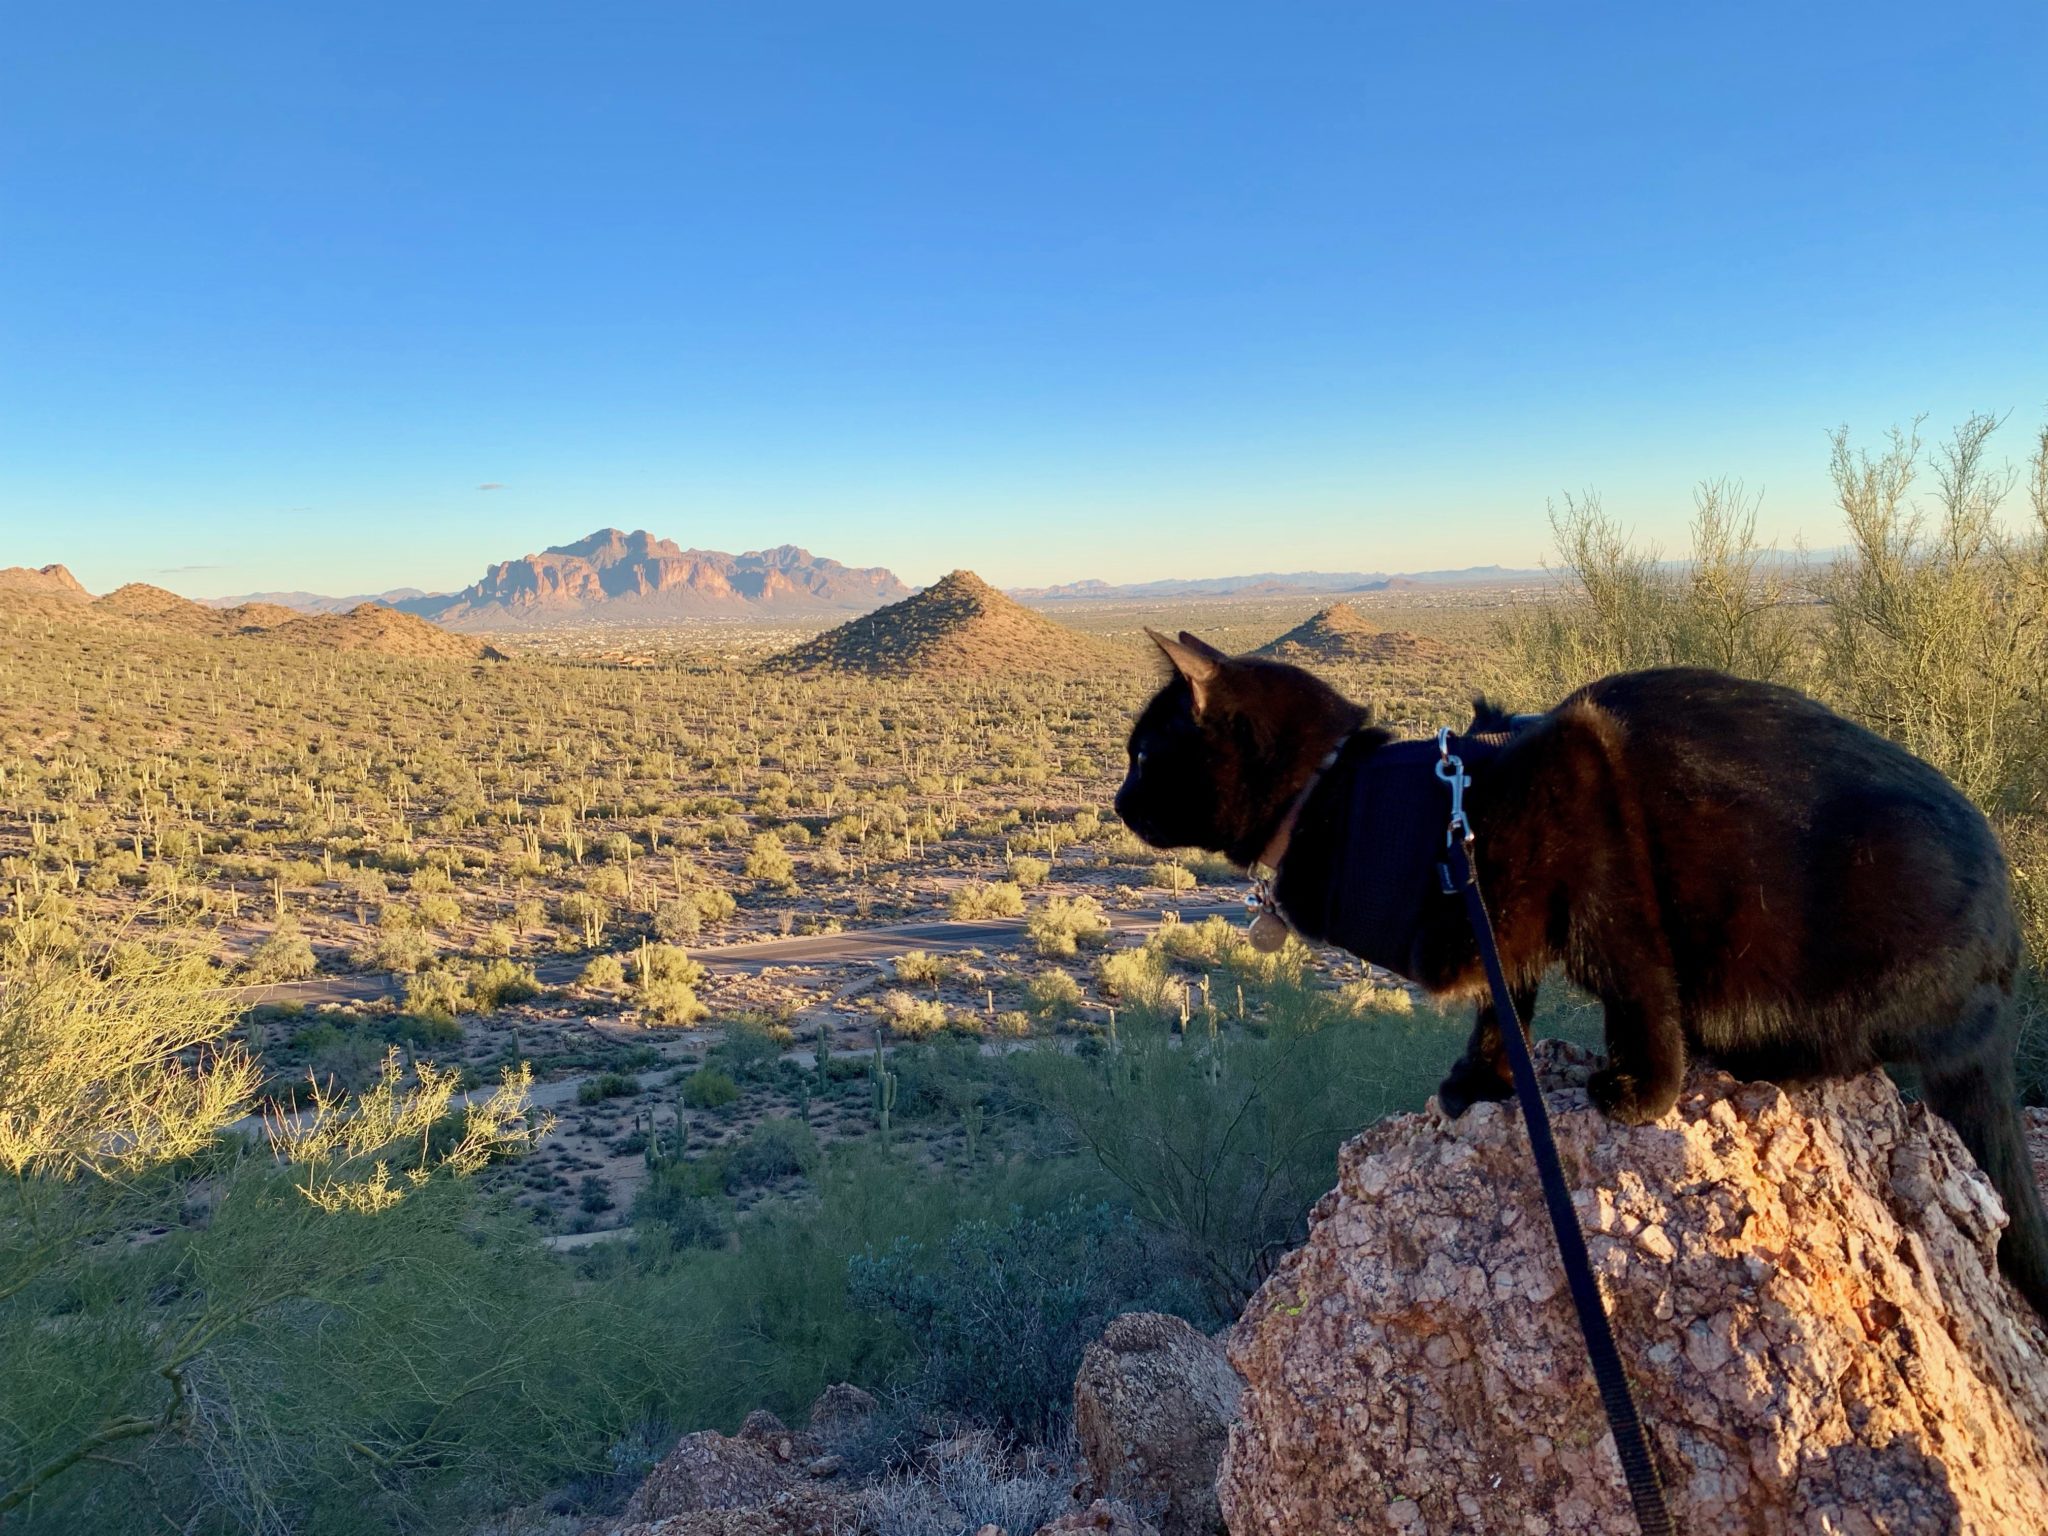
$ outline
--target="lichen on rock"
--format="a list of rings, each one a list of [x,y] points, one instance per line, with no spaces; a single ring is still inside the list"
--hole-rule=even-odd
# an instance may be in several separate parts
[[[2048,1528],[2048,1331],[1995,1268],[2003,1209],[1952,1130],[1879,1075],[1787,1089],[1696,1069],[1674,1113],[1636,1129],[1607,1120],[1584,1095],[1589,1053],[1544,1041],[1538,1061],[1565,1168],[1680,1529],[1701,1532],[2016,1532]],[[1335,1532],[1624,1533],[1635,1529],[1515,1106],[1482,1104],[1454,1123],[1433,1112],[1379,1122],[1343,1148],[1337,1187],[1316,1206],[1309,1238],[1264,1284],[1231,1337],[1231,1359],[1247,1383],[1217,1491],[1234,1536],[1335,1536]]]

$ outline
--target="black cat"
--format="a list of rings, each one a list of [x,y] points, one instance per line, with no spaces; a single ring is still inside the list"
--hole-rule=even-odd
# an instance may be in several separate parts
[[[1745,1078],[1784,1081],[1855,1074],[1889,1062],[1917,1068],[1927,1102],[1953,1125],[2001,1193],[2011,1218],[1999,1255],[2013,1283],[2048,1318],[2048,1230],[2017,1115],[2011,995],[2022,952],[2007,866],[1987,820],[1935,769],[1797,692],[1705,670],[1672,668],[1612,676],[1581,689],[1546,714],[1515,722],[1484,702],[1458,749],[1473,780],[1467,796],[1477,864],[1517,1009],[1529,1019],[1542,975],[1554,963],[1603,1004],[1609,1063],[1589,1085],[1596,1103],[1627,1124],[1654,1119],[1673,1107],[1689,1056],[1697,1052]],[[1158,847],[1195,846],[1275,869],[1274,895],[1284,921],[1307,940],[1339,942],[1433,992],[1480,999],[1472,1040],[1438,1091],[1447,1113],[1512,1093],[1497,1021],[1463,909],[1433,882],[1449,792],[1425,781],[1432,754],[1369,724],[1365,712],[1298,667],[1225,655],[1184,632],[1177,641],[1153,634],[1175,672],[1137,720],[1115,809],[1136,834]]]

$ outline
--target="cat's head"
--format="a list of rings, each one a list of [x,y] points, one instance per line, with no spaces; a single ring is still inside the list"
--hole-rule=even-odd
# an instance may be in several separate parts
[[[1292,804],[1330,749],[1367,722],[1367,712],[1312,675],[1292,665],[1258,658],[1229,656],[1184,631],[1175,639],[1147,630],[1172,667],[1171,677],[1141,712],[1129,738],[1127,776],[1115,799],[1115,812],[1136,835],[1156,848],[1194,847],[1222,853],[1242,866],[1259,859]]]

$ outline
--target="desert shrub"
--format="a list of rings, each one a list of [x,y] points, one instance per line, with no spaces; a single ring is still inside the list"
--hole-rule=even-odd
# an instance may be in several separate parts
[[[792,890],[795,885],[795,864],[786,851],[782,839],[772,832],[762,832],[755,837],[744,867],[745,875],[764,884]]]
[[[499,957],[473,969],[467,980],[474,1011],[489,1012],[511,1004],[530,1000],[540,995],[541,989],[534,968]]]
[[[450,1118],[455,1077],[426,1065],[409,1088],[395,1060],[361,1100],[316,1102],[306,1119],[275,1128],[256,1151],[216,1145],[217,1132],[247,1108],[254,1068],[228,1035],[236,1014],[203,967],[172,960],[116,977],[89,967],[9,974],[0,990],[0,1076],[19,1096],[0,1146],[0,1364],[9,1410],[0,1417],[0,1500],[26,1532],[86,1529],[121,1508],[187,1530],[302,1529],[369,1529],[466,1517],[480,1476],[512,1497],[534,1496],[604,1445],[604,1388],[591,1371],[615,1346],[596,1326],[607,1306],[574,1310],[568,1277],[545,1264],[529,1224],[472,1196],[462,1175],[528,1138],[515,1122],[522,1088],[453,1116],[452,1141],[426,1134]],[[375,1465],[360,1453],[372,1443],[403,1453]],[[159,1234],[146,1246],[123,1240],[140,1225]]]
[[[810,1126],[790,1118],[768,1118],[757,1123],[728,1155],[725,1170],[726,1188],[733,1191],[807,1173],[816,1168],[820,1150]]]
[[[301,980],[311,976],[316,968],[316,960],[310,943],[294,921],[286,920],[278,925],[277,929],[252,951],[244,967],[243,980],[252,983],[270,983]]]
[[[1376,1013],[1406,1014],[1413,1011],[1413,998],[1411,993],[1397,984],[1382,984],[1367,977],[1346,983],[1338,992],[1338,1001],[1347,1011],[1360,1016]]]
[[[897,957],[892,965],[896,979],[907,984],[928,984],[935,987],[954,971],[954,962],[947,958],[920,950],[911,950]]]
[[[1162,1278],[1157,1248],[1126,1210],[1076,1201],[1034,1217],[1020,1212],[963,1223],[936,1243],[902,1240],[882,1252],[859,1255],[848,1266],[848,1286],[855,1305],[892,1319],[914,1340],[919,1355],[918,1392],[924,1400],[982,1423],[1040,1441],[1053,1433],[1071,1410],[1073,1380],[1083,1351],[1113,1316],[1131,1310],[1171,1311],[1208,1321],[1207,1311],[1193,1291]]]
[[[721,889],[707,888],[692,892],[688,899],[695,905],[703,923],[707,925],[714,925],[729,920],[737,912],[737,903],[729,893]]]
[[[614,954],[601,954],[592,957],[585,965],[579,977],[579,985],[589,989],[603,991],[619,991],[626,984],[626,970],[623,961]]]
[[[452,1019],[456,1014],[471,1011],[470,995],[463,977],[455,971],[436,968],[417,972],[406,979],[404,994],[406,1011],[414,1016]]]
[[[1009,861],[1008,871],[1011,882],[1023,889],[1030,889],[1044,884],[1049,876],[1052,866],[1048,860],[1020,854]]]
[[[916,999],[905,993],[892,990],[884,994],[880,1006],[892,1032],[900,1038],[921,1039],[947,1028],[948,1014],[943,1004],[936,999]]]
[[[1828,694],[1851,714],[1935,765],[1989,812],[2038,807],[2048,786],[2048,702],[2038,684],[2048,673],[2048,428],[2041,435],[2028,486],[2035,524],[2023,537],[2006,533],[2000,518],[2016,477],[1989,461],[1989,440],[2000,423],[1991,416],[1971,417],[1931,454],[1935,485],[1931,518],[1909,495],[1926,459],[1916,432],[1894,432],[1878,455],[1852,451],[1846,428],[1836,434],[1831,469],[1852,547],[1820,572],[1814,586],[1828,606],[1822,660]]]
[[[706,1067],[698,1070],[685,1079],[682,1088],[683,1101],[688,1107],[702,1109],[719,1109],[736,1103],[740,1096],[739,1087],[730,1075],[714,1068]]]
[[[1070,1510],[1076,1451],[1063,1440],[1052,1448],[1018,1446],[1004,1433],[982,1431],[950,1436],[947,1454],[928,1468],[897,1468],[871,1487],[867,1495],[879,1536],[948,1536],[990,1529],[1019,1532],[1039,1530]],[[853,1472],[887,1468],[906,1442],[915,1440],[914,1419],[925,1410],[913,1399],[900,1399],[875,1411],[854,1440],[838,1448]]]
[[[954,890],[948,898],[948,916],[956,920],[972,920],[1021,916],[1025,910],[1022,890],[1015,883],[968,881]]]
[[[668,944],[680,944],[697,936],[703,925],[703,916],[694,901],[669,900],[658,903],[652,916],[651,926],[656,937]]]
[[[557,903],[557,913],[561,920],[581,933],[586,943],[593,946],[597,943],[610,916],[609,908],[597,896],[585,891],[571,891],[562,896]]]
[[[1064,970],[1053,968],[1033,976],[1027,984],[1026,990],[1035,1010],[1043,1018],[1062,1019],[1071,1015],[1082,1001],[1082,990],[1075,978]]]
[[[1034,1052],[1016,1062],[1016,1070],[1119,1187],[1137,1216],[1166,1236],[1199,1278],[1211,1307],[1234,1316],[1277,1259],[1304,1236],[1307,1210],[1333,1182],[1335,1152],[1344,1139],[1383,1114],[1420,1108],[1462,1048],[1467,1025],[1428,1011],[1375,1018],[1369,1027],[1352,1021],[1328,993],[1282,985],[1268,996],[1263,1035],[1226,1031],[1177,1042],[1159,1025],[1122,1029],[1116,1049],[1090,1056]]]
[[[734,1219],[731,1204],[722,1194],[705,1188],[702,1171],[694,1165],[670,1164],[657,1168],[638,1190],[630,1215],[635,1229],[673,1250],[723,1247],[734,1233]]]
[[[1566,584],[1558,600],[1517,609],[1500,630],[1515,678],[1543,705],[1553,702],[1581,684],[1609,673],[1661,665],[1702,665],[1774,681],[1797,681],[1804,669],[1804,648],[1792,607],[1795,597],[1788,577],[1769,564],[1755,537],[1759,499],[1737,482],[1718,480],[1696,486],[1690,561],[1667,564],[1654,547],[1639,546],[1592,493],[1552,508],[1551,525]]]
[[[639,1006],[649,1018],[667,1025],[686,1025],[701,1019],[707,1011],[694,990],[704,977],[704,968],[680,949],[662,944],[642,944],[634,954],[634,975]]]
[[[1199,884],[1195,874],[1177,861],[1161,861],[1152,865],[1149,875],[1149,882],[1152,886],[1171,892],[1181,892],[1193,889]]]
[[[1177,1007],[1179,983],[1171,978],[1167,965],[1159,952],[1149,946],[1115,951],[1102,957],[1096,967],[1098,983],[1109,997],[1128,1007],[1155,1012],[1165,1011],[1169,1003],[1169,990],[1174,994],[1171,1000]]]
[[[761,1081],[771,1077],[792,1034],[788,1027],[763,1016],[742,1014],[726,1020],[720,1044],[710,1053],[709,1060],[738,1080]]]
[[[415,904],[422,920],[429,926],[446,930],[454,926],[462,920],[462,909],[459,901],[451,895],[439,894],[420,895]]]
[[[633,1096],[640,1091],[637,1078],[627,1073],[606,1072],[584,1080],[578,1087],[577,1102],[585,1106],[598,1104],[610,1099]]]
[[[438,950],[430,937],[416,927],[382,928],[370,943],[352,952],[351,959],[358,969],[402,973],[418,971],[432,964],[438,956]]]
[[[1098,948],[1109,942],[1110,926],[1099,904],[1090,896],[1069,898],[1054,896],[1030,917],[1027,930],[1038,953],[1045,956],[1072,956],[1082,947]]]
[[[1007,1010],[996,1015],[989,1025],[989,1033],[1000,1037],[1013,1038],[1023,1038],[1031,1035],[1032,1025],[1031,1016],[1020,1010]]]

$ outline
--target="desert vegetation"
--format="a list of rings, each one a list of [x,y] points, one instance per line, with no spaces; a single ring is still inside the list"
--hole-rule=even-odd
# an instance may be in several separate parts
[[[1237,876],[1217,859],[1146,849],[1109,812],[1130,714],[1151,684],[1143,624],[1184,625],[1235,651],[1276,641],[1409,729],[1459,721],[1475,685],[1532,709],[1613,668],[1694,661],[1799,685],[1915,749],[1963,784],[2005,836],[2031,927],[2029,1093],[2048,1094],[2048,757],[2048,436],[2001,468],[1999,422],[1978,416],[1930,446],[1915,430],[1831,445],[1846,548],[1799,563],[1761,547],[1758,500],[1732,481],[1702,485],[1687,556],[1667,562],[1590,496],[1556,508],[1557,580],[1518,588],[1362,595],[1332,618],[1307,599],[1057,611],[1110,666],[1064,675],[1001,664],[1017,616],[960,582],[953,598],[994,632],[948,631],[922,670],[873,623],[807,653],[789,632],[585,638],[533,628],[509,662],[296,648],[210,629],[74,621],[63,602],[0,608],[0,1509],[25,1532],[145,1520],[197,1532],[456,1530],[611,1510],[676,1432],[802,1409],[828,1383],[852,1380],[884,1398],[867,1439],[844,1454],[883,1478],[950,1433],[1056,1446],[1079,1348],[1115,1312],[1141,1306],[1224,1322],[1299,1236],[1345,1136],[1424,1102],[1466,1027],[1340,954],[1253,951],[1234,920]],[[1598,1019],[1561,995],[1538,1028],[1597,1040]],[[795,648],[816,670],[758,666]]]

